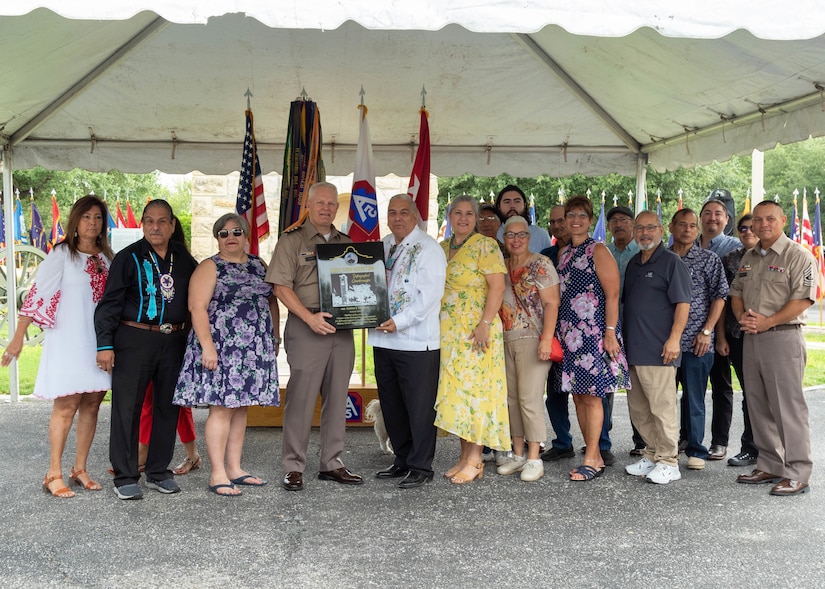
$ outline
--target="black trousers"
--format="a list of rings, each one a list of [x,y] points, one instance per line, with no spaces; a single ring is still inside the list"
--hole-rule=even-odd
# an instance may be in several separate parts
[[[438,385],[440,350],[422,351],[399,351],[375,346],[374,351],[375,373],[380,401],[386,427],[395,455],[395,466],[411,470],[427,476],[433,475],[432,464],[435,452],[437,430],[434,425],[435,415],[435,402]]]
[[[112,409],[110,439],[110,460],[115,473],[114,484],[118,487],[139,482],[138,459],[139,425],[141,412],[146,390],[151,381],[153,385],[153,423],[145,472],[147,477],[158,481],[174,477],[169,465],[173,457],[179,409],[172,401],[186,345],[187,331],[179,331],[168,335],[122,325],[117,330],[114,343],[115,356],[112,374]]]
[[[728,446],[733,409],[733,394],[730,358],[722,355],[715,351],[714,360],[709,376],[712,392],[711,445]]]

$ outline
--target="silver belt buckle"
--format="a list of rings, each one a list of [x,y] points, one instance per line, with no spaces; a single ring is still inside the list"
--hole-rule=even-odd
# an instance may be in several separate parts
[[[164,323],[159,326],[159,330],[162,334],[166,334],[167,335],[172,333],[173,329],[173,328],[172,324],[168,323]]]

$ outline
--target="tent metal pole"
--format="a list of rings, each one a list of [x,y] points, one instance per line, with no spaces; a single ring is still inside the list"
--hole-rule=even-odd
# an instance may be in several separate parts
[[[13,182],[13,167],[12,148],[10,144],[5,143],[2,150],[2,161],[5,227],[6,245],[6,297],[8,338],[9,342],[15,331],[17,322],[16,274],[16,260],[14,250],[14,215]],[[9,367],[10,400],[15,403],[19,401],[19,390],[18,361],[12,361]]]
[[[637,154],[636,187],[636,193],[635,214],[637,215],[644,209],[644,205],[647,192],[646,187],[646,168],[648,161],[647,155],[642,153]]]

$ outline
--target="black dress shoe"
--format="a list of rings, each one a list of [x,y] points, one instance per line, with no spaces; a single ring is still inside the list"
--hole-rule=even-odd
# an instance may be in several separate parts
[[[297,491],[303,489],[303,480],[302,473],[297,471],[292,471],[287,473],[284,477],[282,481],[282,487],[289,491]]]
[[[362,477],[349,471],[346,467],[341,467],[331,471],[323,471],[319,472],[318,477],[321,480],[329,480],[348,485],[359,485],[363,483]]]
[[[399,482],[398,487],[404,489],[408,489],[421,486],[431,481],[434,475],[427,475],[412,471],[409,471],[405,478]]]
[[[738,467],[742,466],[755,465],[757,462],[758,455],[745,451],[744,451],[731,458],[727,460],[728,465]]]
[[[382,479],[393,478],[400,478],[405,476],[409,473],[409,469],[396,466],[395,463],[389,467],[385,469],[379,471],[375,473],[376,478]]]

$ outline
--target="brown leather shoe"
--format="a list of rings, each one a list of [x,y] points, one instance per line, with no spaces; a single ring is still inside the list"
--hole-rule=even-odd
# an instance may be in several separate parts
[[[292,471],[287,473],[284,477],[282,481],[282,487],[289,491],[297,491],[303,489],[303,480],[302,473],[297,471]]]
[[[319,472],[318,477],[321,480],[329,480],[348,485],[359,485],[363,483],[362,477],[349,471],[346,467],[341,467],[331,471],[323,471]]]
[[[756,469],[754,469],[750,475],[739,475],[737,478],[737,483],[748,484],[758,484],[769,483],[776,484],[783,480],[783,477],[772,474]]]
[[[782,481],[777,484],[771,489],[770,494],[777,496],[786,496],[808,493],[810,490],[809,484],[798,481],[789,479],[782,479]]]

